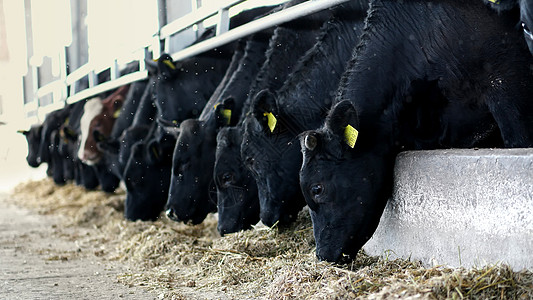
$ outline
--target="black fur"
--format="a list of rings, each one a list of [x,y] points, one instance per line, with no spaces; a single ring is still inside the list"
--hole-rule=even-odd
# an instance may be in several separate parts
[[[497,14],[478,1],[444,0],[436,2],[418,1],[374,0],[360,44],[342,80],[330,115],[321,129],[304,133],[300,139],[304,160],[300,173],[300,185],[310,207],[319,259],[338,261],[346,257],[353,257],[374,232],[387,200],[391,195],[394,160],[397,153],[402,150],[484,146],[529,147],[533,145],[533,75],[530,67],[533,62],[515,25],[513,12]],[[360,134],[353,149],[346,144],[343,131],[350,121]],[[317,139],[317,146],[312,150],[305,147],[305,138],[310,135]]]

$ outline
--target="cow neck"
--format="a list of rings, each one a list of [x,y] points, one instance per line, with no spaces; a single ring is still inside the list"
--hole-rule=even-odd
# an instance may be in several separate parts
[[[219,99],[222,101],[231,97],[233,100],[233,107],[231,113],[231,119],[229,123],[235,124],[234,118],[241,116],[246,100],[248,102],[249,88],[265,60],[265,52],[268,46],[268,42],[262,38],[259,39],[253,38],[247,41],[244,53],[238,64],[237,69],[233,72],[229,81]]]
[[[290,75],[288,80],[279,92],[277,97],[280,101],[278,107],[283,108],[286,115],[291,117],[286,122],[290,123],[300,132],[310,129],[314,129],[320,126],[330,107],[334,93],[347,64],[352,55],[352,51],[358,40],[363,25],[360,20],[347,22],[333,19],[324,31],[315,45],[299,62],[294,72]]]
[[[229,65],[226,71],[224,76],[211,96],[201,113],[199,117],[200,120],[205,120],[211,117],[212,114],[214,114],[214,108],[216,104],[220,101],[221,95],[224,91],[226,86],[229,82],[232,74],[236,71],[239,65],[240,61],[244,54],[244,48],[245,44],[244,41],[240,41],[237,49],[233,55]]]

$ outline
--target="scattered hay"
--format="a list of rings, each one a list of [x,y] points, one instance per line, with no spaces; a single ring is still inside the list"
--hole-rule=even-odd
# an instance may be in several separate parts
[[[40,213],[66,216],[65,223],[69,226],[79,226],[91,230],[85,236],[69,236],[64,232],[61,237],[73,240],[81,244],[90,244],[96,247],[94,255],[110,260],[116,260],[129,266],[131,272],[122,274],[117,279],[124,284],[153,290],[160,299],[217,298],[318,299],[342,299],[346,298],[383,299],[533,299],[533,275],[530,271],[514,272],[506,265],[499,265],[468,269],[439,266],[428,268],[417,262],[402,260],[390,260],[385,257],[370,257],[361,252],[350,265],[339,266],[317,261],[314,254],[314,242],[311,222],[306,211],[300,214],[296,223],[286,229],[271,228],[260,226],[250,230],[220,237],[216,230],[216,215],[210,215],[202,224],[190,226],[173,222],[165,218],[152,222],[129,222],[122,218],[125,195],[122,190],[114,194],[91,191],[69,184],[58,188],[50,179],[20,184],[15,190],[13,197],[18,205],[33,209]],[[50,254],[49,260],[69,260],[64,253]]]

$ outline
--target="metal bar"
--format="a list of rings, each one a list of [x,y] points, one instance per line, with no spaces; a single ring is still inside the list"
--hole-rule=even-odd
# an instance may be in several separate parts
[[[173,59],[178,60],[193,56],[264,29],[331,7],[350,0],[311,0],[251,22],[234,29],[224,32],[224,26],[228,26],[229,13],[228,11],[231,6],[245,2],[245,0],[227,0],[218,8],[200,8],[193,13],[187,15],[162,27],[158,36],[154,36],[154,45],[151,44],[154,57],[159,57],[157,44],[162,40],[169,39],[170,36],[199,22],[219,13],[219,24],[216,29],[221,33],[210,39],[184,49],[172,54]],[[66,99],[66,103],[71,103],[97,95],[101,93],[135,81],[142,80],[148,77],[148,73],[145,69],[144,64],[141,57],[140,62],[140,71],[136,72],[120,77],[114,75],[114,70],[118,69],[116,59],[113,63],[115,68],[111,67],[111,78],[115,76],[118,78],[98,85],[95,68],[97,65],[88,63],[79,68],[67,76],[62,83],[66,86],[70,86],[87,75],[89,78],[89,88],[70,96]],[[46,95],[46,92],[53,91],[53,86],[48,87],[48,85],[38,90],[40,95]],[[60,83],[53,83],[58,86]]]
[[[77,81],[88,75],[92,68],[92,65],[89,63],[85,64],[69,74],[66,79],[66,83],[67,85],[71,85]]]
[[[44,120],[47,114],[51,112],[65,107],[65,102],[55,102],[53,103],[45,106],[41,106],[37,108],[37,115],[39,119]]]
[[[220,35],[191,46],[175,53],[171,54],[172,58],[176,61],[199,54],[227,43],[249,35],[253,33],[297,18],[303,16],[349,1],[350,0],[316,0],[305,2],[269,15],[257,20],[252,21],[244,25],[238,27]]]
[[[110,81],[115,80],[119,77],[120,77],[120,74],[117,59],[114,59],[112,65],[111,63],[110,72]]]
[[[46,95],[62,89],[65,84],[63,80],[59,79],[39,88],[36,93],[36,97],[39,98],[40,98]]]
[[[88,98],[124,85],[137,81],[145,79],[148,77],[148,71],[144,70],[125,75],[113,81],[109,81],[98,85],[93,88],[87,89],[80,92],[66,99],[66,103],[70,104],[80,100]]]
[[[217,36],[228,31],[229,29],[229,9],[227,8],[222,8],[220,9],[219,9],[217,17],[218,17],[216,29],[216,34]]]
[[[230,7],[245,1],[246,0],[232,0],[223,2],[219,7],[201,7],[197,10],[192,13],[186,15],[171,22],[164,26],[160,30],[160,39],[165,39],[175,34],[188,28],[193,25],[206,19],[217,14],[220,9],[226,9]]]
[[[88,74],[88,88],[92,88],[96,86],[98,84],[97,81],[98,81],[97,78],[96,72],[94,70],[90,70]]]

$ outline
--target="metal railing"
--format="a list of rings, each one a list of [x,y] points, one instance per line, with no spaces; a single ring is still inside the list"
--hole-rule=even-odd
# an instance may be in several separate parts
[[[136,50],[137,56],[130,62],[137,61],[140,70],[121,76],[119,74],[117,58],[107,66],[98,65],[87,63],[66,76],[66,61],[64,62],[65,68],[60,79],[38,88],[34,95],[34,101],[27,103],[24,110],[29,115],[36,115],[32,110],[37,110],[38,119],[42,121],[48,112],[62,107],[67,103],[71,103],[94,96],[126,84],[145,79],[149,76],[144,61],[150,57],[159,57],[161,51],[168,52],[169,39],[174,35],[186,29],[199,24],[209,18],[216,17],[217,32],[214,37],[193,45],[171,54],[173,60],[181,60],[201,53],[267,28],[340,4],[350,0],[309,0],[302,3],[266,16],[235,28],[228,31],[230,17],[229,10],[237,5],[254,0],[229,0],[221,2],[217,7],[201,7],[186,15],[161,27],[158,33],[154,34],[151,44],[147,45],[142,49]],[[49,94],[53,94],[53,104],[39,107],[37,99]],[[98,82],[96,74],[106,69],[110,69],[110,80],[105,82]],[[86,77],[88,81],[88,88],[78,92],[74,88],[77,82]],[[254,2],[258,2],[257,7],[264,6],[258,1]]]

